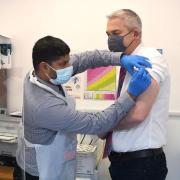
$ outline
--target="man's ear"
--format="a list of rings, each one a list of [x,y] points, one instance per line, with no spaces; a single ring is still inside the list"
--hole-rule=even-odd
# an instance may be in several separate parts
[[[139,32],[138,31],[134,31],[134,36],[136,36],[136,38],[139,34]]]
[[[134,32],[134,36],[135,38],[139,38],[141,36],[141,32],[138,31],[140,30],[135,29]]]
[[[39,71],[43,72],[44,73],[48,73],[49,69],[47,66],[48,65],[44,62],[41,62],[39,65]]]

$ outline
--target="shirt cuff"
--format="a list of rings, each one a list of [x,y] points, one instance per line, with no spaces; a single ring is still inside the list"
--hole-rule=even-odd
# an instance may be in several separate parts
[[[112,64],[115,65],[120,66],[120,61],[121,55],[124,53],[120,52],[114,52],[112,55]]]
[[[147,68],[148,71],[152,78],[156,80],[159,85],[161,83],[161,79],[160,75],[151,69]]]

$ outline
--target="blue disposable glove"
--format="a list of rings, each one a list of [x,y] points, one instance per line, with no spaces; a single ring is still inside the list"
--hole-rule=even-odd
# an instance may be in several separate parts
[[[143,68],[141,67],[148,68],[152,68],[152,66],[150,62],[148,62],[148,58],[142,56],[134,55],[122,55],[120,59],[120,63],[122,67],[123,67],[132,75],[134,72],[134,67],[136,67],[138,69]]]
[[[131,80],[128,87],[128,93],[129,93],[134,96],[138,96],[142,93],[148,88],[151,83],[151,77],[147,71],[143,68],[141,68],[141,69],[135,72],[134,73],[132,76]]]

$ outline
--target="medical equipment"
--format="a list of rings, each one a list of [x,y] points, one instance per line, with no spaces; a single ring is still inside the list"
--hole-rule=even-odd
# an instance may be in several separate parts
[[[97,147],[95,146],[83,144],[78,144],[77,147],[77,166],[76,173],[79,174],[94,174],[94,171],[96,167],[96,159]]]

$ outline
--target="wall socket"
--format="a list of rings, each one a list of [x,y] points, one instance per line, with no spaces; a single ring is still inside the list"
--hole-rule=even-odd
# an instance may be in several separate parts
[[[5,108],[0,108],[0,115],[6,115],[7,113],[7,109]]]

